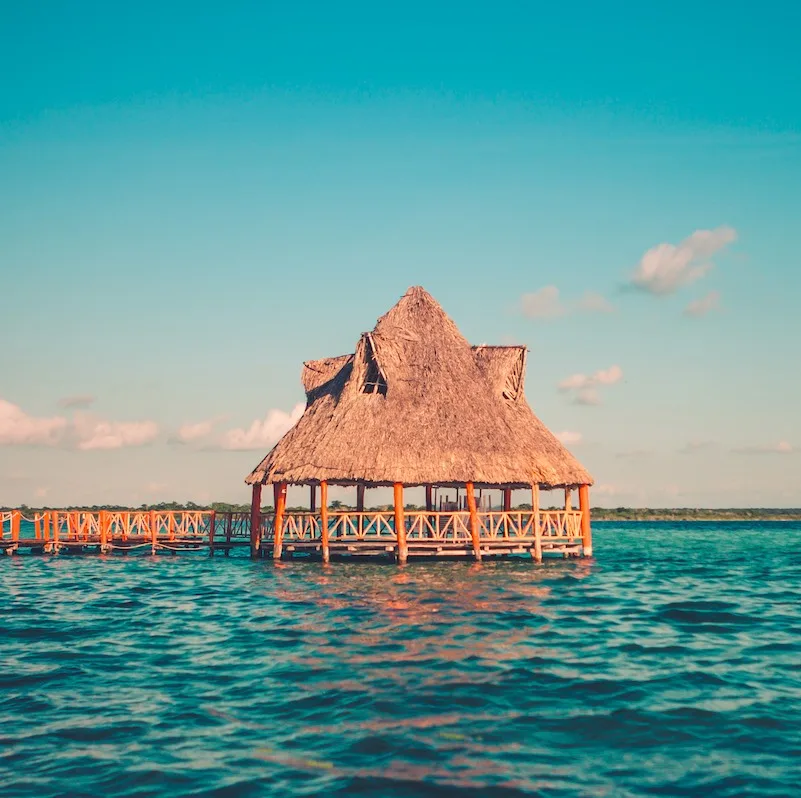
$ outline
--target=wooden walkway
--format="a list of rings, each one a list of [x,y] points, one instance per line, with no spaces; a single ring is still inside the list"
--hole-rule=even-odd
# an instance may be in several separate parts
[[[200,551],[229,553],[236,548],[249,549],[254,556],[273,557],[275,553],[275,513],[261,512],[256,530],[252,528],[251,513],[218,513],[211,511],[48,511],[27,515],[15,510],[0,512],[0,551],[10,554],[25,552],[56,554],[63,552],[94,552],[107,553],[141,551],[151,554],[165,552]],[[324,515],[319,512],[286,512],[283,516],[279,548],[280,558],[322,558],[324,523],[330,560],[363,557],[397,559],[399,536],[393,511],[327,511]],[[583,554],[581,510],[563,510],[478,512],[478,541],[481,557],[528,555],[537,562],[550,553],[571,557]],[[476,546],[472,536],[469,512],[405,511],[401,529],[409,558],[452,557],[476,557]]]

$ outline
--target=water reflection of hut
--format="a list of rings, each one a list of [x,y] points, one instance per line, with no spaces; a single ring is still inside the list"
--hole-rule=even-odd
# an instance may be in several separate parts
[[[308,404],[302,417],[245,480],[253,486],[253,555],[269,550],[278,559],[286,549],[317,551],[327,560],[330,552],[390,551],[403,562],[410,553],[456,554],[463,550],[479,559],[486,554],[530,549],[537,560],[548,546],[589,556],[592,552],[588,487],[593,482],[589,474],[534,414],[523,396],[527,349],[522,346],[471,346],[436,301],[423,289],[415,286],[358,341],[354,354],[305,362],[302,377]],[[356,486],[357,512],[334,513],[328,510],[327,486]],[[365,489],[393,486],[395,512],[364,513]],[[311,486],[311,513],[286,513],[286,485]],[[539,489],[565,489],[565,510],[539,511]],[[404,512],[403,487],[424,486],[426,511]],[[436,489],[452,488],[450,495],[463,496],[466,507],[436,509]],[[276,512],[268,518],[260,513],[262,484],[274,484]],[[531,510],[513,513],[510,494],[516,489],[531,490]],[[476,492],[501,491],[498,511],[478,506]],[[572,490],[578,489],[579,510],[571,509]]]

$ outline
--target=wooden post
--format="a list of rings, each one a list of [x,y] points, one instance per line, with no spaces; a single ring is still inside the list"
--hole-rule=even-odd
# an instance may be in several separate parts
[[[572,509],[571,498],[571,490],[568,486],[565,489],[565,511],[568,512]]]
[[[158,531],[157,526],[156,511],[152,510],[149,513],[149,517],[151,540],[151,552],[154,556],[156,554]]]
[[[537,484],[532,486],[532,505],[535,541],[533,555],[536,562],[542,562],[543,555],[542,552],[542,539],[540,515],[540,492],[539,485]]]
[[[362,483],[357,486],[357,513],[359,513],[358,518],[358,531],[360,536],[362,535],[364,527],[364,518],[362,514],[364,512],[365,496],[365,487]]]
[[[503,489],[503,512],[511,512],[511,500],[512,492],[510,488]]]
[[[20,537],[21,517],[21,510],[12,510],[11,517],[11,536],[12,542],[18,542]]]
[[[425,494],[426,510],[430,513],[433,509],[433,489],[432,485],[428,484],[425,487]]]
[[[104,552],[107,544],[108,524],[108,511],[100,510],[98,521],[99,531],[100,547],[101,553]]]
[[[475,560],[481,561],[481,557],[479,524],[474,489],[474,485],[471,481],[466,484],[466,499],[467,505],[470,515],[470,529]]]
[[[278,482],[273,484],[274,492],[274,504],[275,508],[274,525],[274,539],[273,556],[274,560],[280,560],[282,555],[282,549],[283,525],[286,503],[286,494],[287,486],[285,482]]]
[[[310,512],[315,514],[316,510],[316,487],[313,483],[310,487]]]
[[[58,549],[59,537],[60,537],[59,532],[58,511],[51,511],[52,533],[53,547],[53,551],[57,553]]]
[[[589,485],[581,485],[579,488],[579,501],[581,513],[581,520],[582,542],[583,556],[591,558],[592,554],[591,516],[589,497]]]
[[[258,558],[260,555],[261,539],[261,493],[262,487],[261,483],[254,483],[252,487],[252,495],[250,525],[250,550],[251,558]],[[230,548],[230,544],[226,550],[227,555]],[[230,535],[227,543],[230,543]]]
[[[323,480],[320,484],[320,512],[322,559],[324,563],[328,563],[330,559],[328,519],[328,495],[327,490],[328,486],[327,481]]]
[[[408,556],[405,523],[403,496],[403,487],[402,483],[396,482],[394,485],[394,505],[395,527],[397,543],[397,558],[399,563],[406,563]]]
[[[210,515],[209,522],[209,553],[212,558],[214,555],[214,549],[216,526],[216,511],[212,510]]]

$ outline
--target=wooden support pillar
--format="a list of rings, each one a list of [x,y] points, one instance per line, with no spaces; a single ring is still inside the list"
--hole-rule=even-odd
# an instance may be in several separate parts
[[[274,504],[275,508],[274,527],[274,541],[273,556],[274,560],[280,560],[282,555],[283,526],[286,504],[286,496],[287,486],[285,482],[279,482],[274,484]]]
[[[361,484],[357,486],[357,512],[364,512],[365,496],[365,486]]]
[[[52,532],[53,548],[52,550],[57,553],[58,549],[59,538],[60,538],[59,526],[58,511],[51,511]]]
[[[394,505],[395,527],[397,543],[397,558],[399,563],[406,563],[408,556],[406,537],[403,492],[403,487],[402,483],[394,483]]]
[[[321,481],[320,486],[320,505],[321,533],[322,561],[327,564],[330,560],[329,535],[329,530],[328,525],[329,521],[328,514],[328,486],[327,481]]]
[[[209,553],[212,558],[214,556],[215,546],[216,520],[216,511],[212,510],[210,514],[209,523],[208,543],[209,547]]]
[[[426,509],[429,513],[432,511],[434,506],[433,497],[433,486],[429,484],[425,485],[425,497]]]
[[[532,485],[532,506],[534,530],[535,539],[533,556],[536,562],[542,562],[543,555],[542,552],[542,535],[540,513],[540,492],[539,485]]]
[[[509,487],[503,490],[503,511],[507,512],[511,511],[511,503],[512,491]]]
[[[156,512],[152,509],[149,513],[149,519],[151,539],[151,552],[154,556],[156,554],[157,540],[157,525]]]
[[[105,551],[107,545],[108,529],[109,524],[108,511],[100,511],[98,521],[99,531],[100,549],[101,553]]]
[[[250,520],[250,550],[251,558],[258,558],[260,555],[261,541],[261,493],[262,487],[261,483],[254,483],[252,487],[252,496]],[[226,554],[228,554],[229,546],[226,550]],[[230,537],[228,541],[230,543]]]
[[[565,511],[569,511],[572,509],[571,496],[571,488],[565,487]]]
[[[579,502],[581,513],[581,520],[582,542],[583,554],[586,558],[592,556],[592,543],[589,492],[589,485],[581,485],[579,488]]]
[[[11,538],[13,542],[18,542],[20,537],[21,519],[21,510],[13,510],[11,514]]]
[[[316,485],[312,484],[310,487],[310,512],[315,514],[316,510],[316,498],[317,492]]]
[[[474,556],[477,561],[480,561],[482,557],[481,553],[480,544],[479,522],[475,497],[474,485],[471,481],[466,484],[466,499],[467,505],[470,515],[470,529]]]

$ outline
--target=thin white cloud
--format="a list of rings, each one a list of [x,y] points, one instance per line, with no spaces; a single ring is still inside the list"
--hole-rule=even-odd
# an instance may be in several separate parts
[[[92,395],[84,394],[65,397],[59,400],[58,405],[63,408],[68,409],[85,409],[91,406],[97,399]]]
[[[679,453],[684,454],[695,454],[713,449],[716,445],[715,442],[707,440],[696,440],[688,442],[683,448],[679,449]]]
[[[59,443],[69,423],[67,419],[61,416],[47,417],[37,417],[29,415],[18,406],[0,398],[0,445],[7,446],[24,445],[54,446]]]
[[[608,313],[616,311],[614,307],[605,297],[595,292],[586,292],[579,300],[571,302],[564,302],[561,297],[559,289],[553,284],[542,288],[535,292],[523,294],[520,299],[519,304],[520,312],[525,316],[532,319],[554,319],[578,312],[589,313]]]
[[[542,288],[535,292],[523,294],[520,300],[520,308],[523,315],[535,319],[552,319],[565,315],[567,310],[561,301],[559,289],[555,286],[550,285]]]
[[[159,428],[155,421],[118,422],[99,419],[84,413],[76,413],[73,423],[73,431],[77,442],[76,447],[81,451],[114,449],[128,447],[140,446],[153,441],[159,435]]]
[[[579,432],[566,430],[555,434],[555,436],[559,441],[565,445],[576,445],[582,442],[583,438],[582,434]]]
[[[734,449],[735,453],[748,455],[757,454],[790,454],[797,451],[789,442],[782,440],[775,444],[750,446]]]
[[[643,256],[630,278],[630,286],[658,296],[671,294],[681,287],[699,280],[713,267],[712,256],[737,239],[736,231],[728,225],[709,230],[698,230],[677,245],[666,243],[662,243],[648,250]]]
[[[196,422],[189,422],[184,424],[178,429],[177,434],[178,440],[184,443],[188,443],[196,441],[209,436],[214,429],[220,422],[224,420],[224,417],[219,416]]]
[[[600,370],[591,375],[581,374],[574,374],[558,383],[558,388],[561,392],[571,394],[576,404],[591,405],[597,405],[602,403],[601,395],[599,391],[600,387],[614,384],[620,381],[623,376],[622,370],[617,364],[605,369]]]
[[[720,293],[717,291],[712,291],[703,297],[690,302],[683,311],[683,315],[688,317],[695,318],[701,317],[706,315],[713,310],[717,310],[720,306]]]
[[[288,413],[279,409],[271,409],[263,420],[254,420],[247,429],[237,428],[226,431],[220,441],[221,448],[231,450],[269,449],[300,419],[305,409],[305,404],[299,403]]]
[[[581,298],[577,305],[577,309],[584,312],[593,313],[612,313],[616,311],[615,306],[610,303],[604,296],[596,292],[586,292]]]

